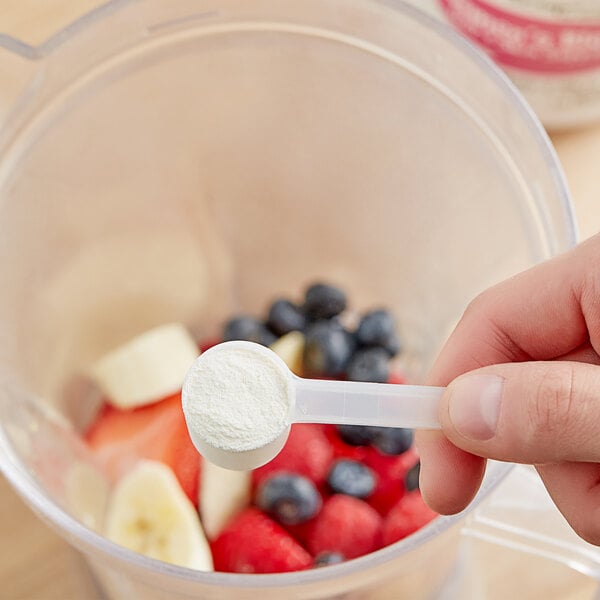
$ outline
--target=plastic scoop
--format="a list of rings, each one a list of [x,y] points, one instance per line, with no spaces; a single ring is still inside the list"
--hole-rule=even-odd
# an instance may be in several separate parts
[[[204,352],[192,365],[183,384],[182,403],[190,436],[198,451],[210,461],[225,468],[240,470],[256,468],[274,458],[285,443],[292,423],[304,422],[427,429],[439,429],[438,404],[444,388],[423,386],[306,379],[293,374],[282,359],[266,347],[250,342],[235,341],[220,344]]]

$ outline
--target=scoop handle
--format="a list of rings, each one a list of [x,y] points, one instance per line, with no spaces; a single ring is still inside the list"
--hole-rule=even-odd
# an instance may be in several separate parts
[[[296,388],[295,410],[293,416],[293,422],[324,423],[395,427],[419,429],[441,429],[438,415],[438,405],[444,388],[428,386],[305,379],[294,376]]]

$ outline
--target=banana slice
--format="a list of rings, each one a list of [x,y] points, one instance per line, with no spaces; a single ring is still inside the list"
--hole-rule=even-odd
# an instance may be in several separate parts
[[[247,471],[234,471],[222,468],[205,459],[202,464],[199,504],[200,514],[205,533],[209,539],[213,539],[218,535],[229,520],[249,504],[251,495],[251,473]]]
[[[91,374],[111,404],[121,409],[131,408],[156,401],[180,390],[186,373],[199,354],[197,346],[185,327],[176,323],[157,327],[138,336],[104,356],[91,367]]]
[[[303,364],[303,355],[305,339],[302,333],[298,331],[293,331],[286,334],[273,343],[270,347],[287,365],[291,371],[301,376]]]
[[[169,467],[156,461],[144,460],[120,480],[113,491],[109,500],[105,524],[105,534],[110,540],[125,547],[150,557],[181,566],[206,571],[213,571],[212,555],[197,514],[192,504],[182,491],[175,476]]]

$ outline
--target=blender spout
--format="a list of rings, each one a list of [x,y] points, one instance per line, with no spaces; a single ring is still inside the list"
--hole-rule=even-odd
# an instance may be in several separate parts
[[[136,0],[108,0],[95,8],[81,14],[81,9],[66,23],[50,32],[40,32],[41,39],[40,43],[30,43],[0,30],[0,142],[5,138],[13,116],[26,106],[35,98],[48,81],[56,79],[58,75],[71,69],[71,64],[62,55],[56,62],[59,66],[48,69],[49,58],[62,46],[69,44],[82,32],[102,21],[107,16],[130,5],[137,4]],[[134,19],[121,18],[120,24],[128,34],[131,26],[137,31],[145,35],[145,28]],[[91,56],[95,56],[94,52],[85,48],[79,48],[71,53],[71,57]],[[111,30],[114,35],[114,25],[111,21]]]

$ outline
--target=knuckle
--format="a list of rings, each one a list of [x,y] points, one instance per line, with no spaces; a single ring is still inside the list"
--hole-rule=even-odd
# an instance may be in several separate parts
[[[480,293],[470,300],[463,314],[463,320],[471,317],[475,315],[481,315],[482,312],[485,312],[485,308],[487,304],[488,290]]]
[[[506,315],[502,309],[504,290],[508,281],[491,287],[477,295],[467,306],[461,320],[461,324],[477,324],[476,330],[485,332],[484,338],[479,340],[479,348],[483,344],[489,346],[490,356],[494,357],[494,362],[518,362],[532,359],[524,347],[518,341],[519,336],[516,328],[507,323]]]
[[[545,369],[541,375],[533,397],[527,405],[528,409],[528,420],[531,430],[531,438],[534,443],[537,438],[555,434],[563,436],[572,427],[573,417],[574,389],[573,381],[574,377],[573,368],[566,364],[562,365],[558,364],[550,369]]]
[[[600,296],[600,269],[587,269],[583,279],[583,281],[579,292],[581,305],[584,310],[593,310],[597,303],[598,299]]]
[[[594,340],[600,339],[600,321],[598,318],[598,300],[600,297],[600,269],[586,269],[582,282],[578,282],[577,286],[573,291],[574,296],[578,299],[583,313],[586,317],[586,321],[590,340],[594,346]],[[597,248],[596,255],[594,258],[596,264],[600,258],[600,244],[596,244]],[[598,234],[598,241],[600,241],[600,234]]]

